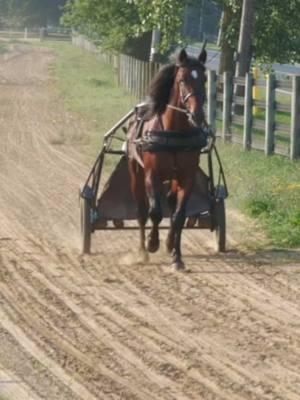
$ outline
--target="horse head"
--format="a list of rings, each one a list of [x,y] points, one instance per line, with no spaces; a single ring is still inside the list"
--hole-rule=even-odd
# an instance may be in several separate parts
[[[198,58],[193,58],[189,57],[184,49],[181,50],[176,61],[176,70],[175,83],[172,102],[175,102],[177,107],[184,109],[186,112],[192,125],[198,127],[202,126],[205,121],[204,109],[203,109],[206,98],[205,84],[206,82],[206,71],[205,64],[207,56],[207,53],[204,45]]]

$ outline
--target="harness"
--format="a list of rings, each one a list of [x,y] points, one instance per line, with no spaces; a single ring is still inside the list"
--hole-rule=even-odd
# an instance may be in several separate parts
[[[136,112],[137,118],[136,137],[134,141],[138,151],[138,153],[145,152],[159,153],[160,152],[190,152],[203,149],[201,148],[207,147],[208,137],[212,134],[207,124],[204,122],[203,127],[192,128],[192,127],[183,131],[165,130],[163,124],[161,116],[157,114],[156,120],[151,129],[144,131],[144,124],[148,121],[144,117],[143,105],[138,107]],[[189,115],[189,110],[180,108],[169,104],[166,106],[188,115]],[[196,95],[196,94],[190,93],[186,100],[191,96]]]
[[[179,131],[157,130],[151,130],[144,133],[141,138],[136,141],[137,145],[140,147],[143,152],[150,152],[154,153],[163,152],[190,152],[200,150],[205,147],[206,147],[208,139],[208,131],[200,128],[193,128],[188,130],[177,132]]]

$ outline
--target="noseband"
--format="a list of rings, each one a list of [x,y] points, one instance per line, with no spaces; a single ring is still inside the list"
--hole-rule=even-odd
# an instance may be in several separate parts
[[[203,94],[199,93],[193,92],[190,92],[185,95],[182,94],[182,91],[180,91],[180,94],[181,102],[183,106],[183,108],[177,107],[170,104],[167,104],[167,107],[177,111],[181,112],[185,114],[189,117],[192,117],[193,113],[187,108],[186,104],[188,100],[192,97],[199,97]]]
[[[198,93],[190,92],[184,96],[182,93],[180,94],[181,98],[181,101],[183,105],[185,105],[189,98],[192,97],[200,97],[201,95],[201,93]]]

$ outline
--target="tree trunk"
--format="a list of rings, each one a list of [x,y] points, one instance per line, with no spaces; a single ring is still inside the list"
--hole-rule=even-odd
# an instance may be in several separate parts
[[[218,74],[223,76],[223,73],[226,72],[232,77],[234,76],[234,54],[235,50],[230,44],[226,38],[226,34],[228,27],[232,24],[233,16],[232,8],[228,6],[224,6],[222,17],[221,26],[220,31],[221,29],[220,38],[221,50],[219,68]],[[219,83],[217,89],[219,93],[223,93],[224,89],[224,83]],[[222,102],[218,102],[218,107],[223,107]],[[231,103],[231,98],[230,101]]]
[[[243,3],[240,31],[238,49],[238,56],[236,68],[236,76],[240,77],[246,75],[250,68],[252,51],[251,47],[252,41],[252,35],[254,15],[254,0],[244,0]]]
[[[149,61],[151,45],[152,32],[144,32],[140,37],[132,38],[128,39],[125,44],[123,50],[124,53],[128,55],[136,58],[143,61]]]
[[[227,29],[232,22],[233,16],[232,9],[226,5],[224,8],[221,25],[221,49],[219,69],[219,74],[223,74],[225,72],[230,72],[233,76],[234,72],[234,49],[225,38],[225,33]]]
[[[254,0],[244,0],[243,4],[241,22],[240,29],[238,49],[238,53],[236,69],[236,77],[245,77],[246,73],[250,70],[252,51],[252,36],[254,16]],[[235,88],[235,96],[244,96],[244,86],[237,85]],[[235,112],[238,114],[242,114],[243,110],[243,106],[235,105]]]

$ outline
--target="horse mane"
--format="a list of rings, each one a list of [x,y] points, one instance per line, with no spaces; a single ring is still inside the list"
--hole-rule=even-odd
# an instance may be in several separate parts
[[[149,88],[148,95],[150,99],[151,113],[152,115],[157,114],[162,114],[165,110],[168,103],[171,91],[174,84],[176,73],[177,68],[175,63],[173,64],[169,64],[161,68],[155,76],[151,82]]]
[[[163,66],[155,76],[151,82],[149,87],[148,94],[148,102],[149,106],[148,113],[148,118],[156,114],[163,114],[169,101],[170,96],[174,83],[176,75],[177,69],[180,67],[198,67],[205,69],[204,65],[197,59],[189,56],[185,63],[173,63]]]

